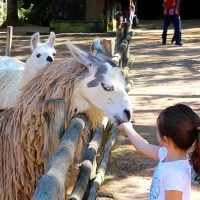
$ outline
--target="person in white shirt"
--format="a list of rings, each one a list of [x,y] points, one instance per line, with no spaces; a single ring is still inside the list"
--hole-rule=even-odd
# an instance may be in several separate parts
[[[197,174],[200,175],[200,118],[189,106],[182,104],[177,104],[167,108],[161,112],[157,119],[157,135],[158,141],[161,146],[158,146],[150,144],[142,137],[135,131],[131,123],[123,123],[119,126],[119,130],[125,132],[136,149],[146,156],[159,162],[154,172],[150,189],[149,200],[190,200],[191,184],[191,165],[192,165]],[[190,156],[188,153],[189,148],[190,150]],[[193,146],[192,151],[190,148]]]

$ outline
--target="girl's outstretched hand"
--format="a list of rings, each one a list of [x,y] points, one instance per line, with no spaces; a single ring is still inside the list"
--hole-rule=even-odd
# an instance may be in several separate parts
[[[130,130],[133,129],[132,124],[133,123],[128,122],[124,123],[123,123],[118,126],[118,128],[119,132],[125,135],[128,133],[126,132]]]
[[[136,130],[133,128],[132,123],[128,122],[129,123],[123,123],[118,126],[119,132],[120,130],[122,134],[125,133],[127,133],[126,134],[133,145],[137,150],[146,156],[152,159],[157,160],[158,160],[158,155],[159,149],[160,147],[155,145],[149,144],[147,140],[143,138],[140,134],[138,134]]]

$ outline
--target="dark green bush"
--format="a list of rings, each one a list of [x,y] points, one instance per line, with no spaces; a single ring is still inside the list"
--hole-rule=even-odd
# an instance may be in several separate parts
[[[20,0],[18,4],[18,14],[21,21],[26,22],[32,24],[44,26],[48,26],[50,22],[51,8],[51,1],[49,0],[42,0],[44,1],[36,0]]]

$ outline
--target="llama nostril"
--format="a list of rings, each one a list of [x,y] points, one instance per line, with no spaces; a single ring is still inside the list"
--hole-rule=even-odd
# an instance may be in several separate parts
[[[52,62],[53,61],[52,57],[48,56],[46,60],[47,61]]]
[[[126,114],[128,120],[130,121],[131,117],[131,113],[130,110],[124,109],[124,113]]]

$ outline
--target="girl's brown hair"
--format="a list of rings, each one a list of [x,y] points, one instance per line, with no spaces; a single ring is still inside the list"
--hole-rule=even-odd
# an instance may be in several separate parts
[[[177,104],[175,105],[167,108],[161,112],[157,119],[158,130],[160,134],[161,137],[165,136],[171,138],[177,147],[184,150],[188,150],[193,144],[195,146],[194,147],[191,152],[190,157],[190,161],[196,173],[200,175],[200,118],[189,106],[182,104]]]

